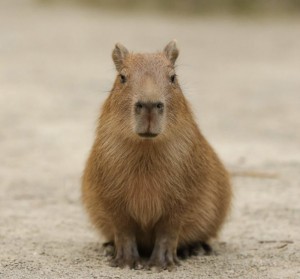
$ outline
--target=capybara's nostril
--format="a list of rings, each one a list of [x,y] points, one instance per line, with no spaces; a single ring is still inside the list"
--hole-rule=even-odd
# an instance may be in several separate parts
[[[142,110],[144,107],[143,103],[139,102],[136,102],[135,105],[135,113],[137,114],[141,114]]]
[[[162,102],[158,102],[157,104],[156,102],[156,108],[160,110],[162,110],[164,108],[164,104]]]
[[[143,108],[143,104],[141,102],[137,102],[135,105],[136,108],[138,109],[142,109]]]

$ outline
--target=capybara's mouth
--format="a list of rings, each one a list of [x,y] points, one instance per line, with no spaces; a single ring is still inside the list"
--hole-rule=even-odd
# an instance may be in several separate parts
[[[144,138],[153,138],[157,136],[159,134],[155,133],[152,133],[148,132],[146,133],[138,133],[138,135]]]

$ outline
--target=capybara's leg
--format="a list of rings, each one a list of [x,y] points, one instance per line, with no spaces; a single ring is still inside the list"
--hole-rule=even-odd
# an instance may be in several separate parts
[[[114,243],[115,247],[115,254],[110,265],[123,268],[123,267],[128,266],[131,268],[136,268],[140,263],[140,257],[138,251],[135,233],[136,232],[135,228],[135,224],[130,219],[126,220],[122,219],[124,220],[115,221]]]
[[[162,219],[157,224],[155,228],[155,241],[154,248],[151,255],[148,265],[150,267],[154,266],[163,269],[168,269],[170,270],[176,266],[174,265],[179,265],[179,261],[177,257],[177,246],[179,230],[179,225],[169,221],[170,220]]]

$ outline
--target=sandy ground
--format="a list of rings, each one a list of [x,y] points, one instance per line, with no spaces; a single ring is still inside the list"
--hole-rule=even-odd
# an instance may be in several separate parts
[[[14,4],[2,1],[0,5],[0,165],[0,278],[300,278],[300,129],[300,20],[283,19],[253,20],[232,20],[224,18],[182,19],[135,15],[112,14],[84,9],[31,7],[25,1]],[[133,271],[110,268],[102,253],[99,239],[89,224],[80,202],[80,176],[92,141],[99,108],[111,86],[115,73],[110,57],[113,44],[119,40],[132,50],[148,51],[161,49],[171,38],[177,38],[182,52],[177,66],[181,84],[192,105],[203,132],[214,146],[230,170],[246,174],[232,177],[235,196],[232,214],[221,235],[219,243],[215,245],[216,255],[195,257],[186,261],[174,272]]]

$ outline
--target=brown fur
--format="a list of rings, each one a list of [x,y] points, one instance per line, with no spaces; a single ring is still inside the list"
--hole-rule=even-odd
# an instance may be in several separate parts
[[[199,130],[177,80],[174,85],[169,82],[169,75],[174,73],[174,63],[178,54],[175,43],[169,58],[166,48],[164,53],[146,54],[130,54],[126,49],[122,52],[122,45],[117,45],[113,55],[118,72],[127,76],[128,84],[122,84],[118,75],[111,92],[103,107],[94,143],[83,175],[82,192],[83,201],[92,222],[108,241],[113,241],[116,247],[115,265],[120,266],[127,265],[134,266],[139,260],[139,251],[144,250],[151,254],[150,265],[166,267],[177,263],[176,249],[198,242],[207,242],[218,234],[228,212],[231,198],[231,189],[227,172],[214,151]],[[163,127],[161,133],[153,139],[143,139],[134,132],[134,120],[133,103],[144,97],[146,93],[148,98],[164,100],[166,109],[164,118],[159,123]],[[149,77],[153,82],[145,88],[144,84]],[[118,46],[121,50],[121,55],[115,53]],[[174,61],[174,47],[177,52]]]

